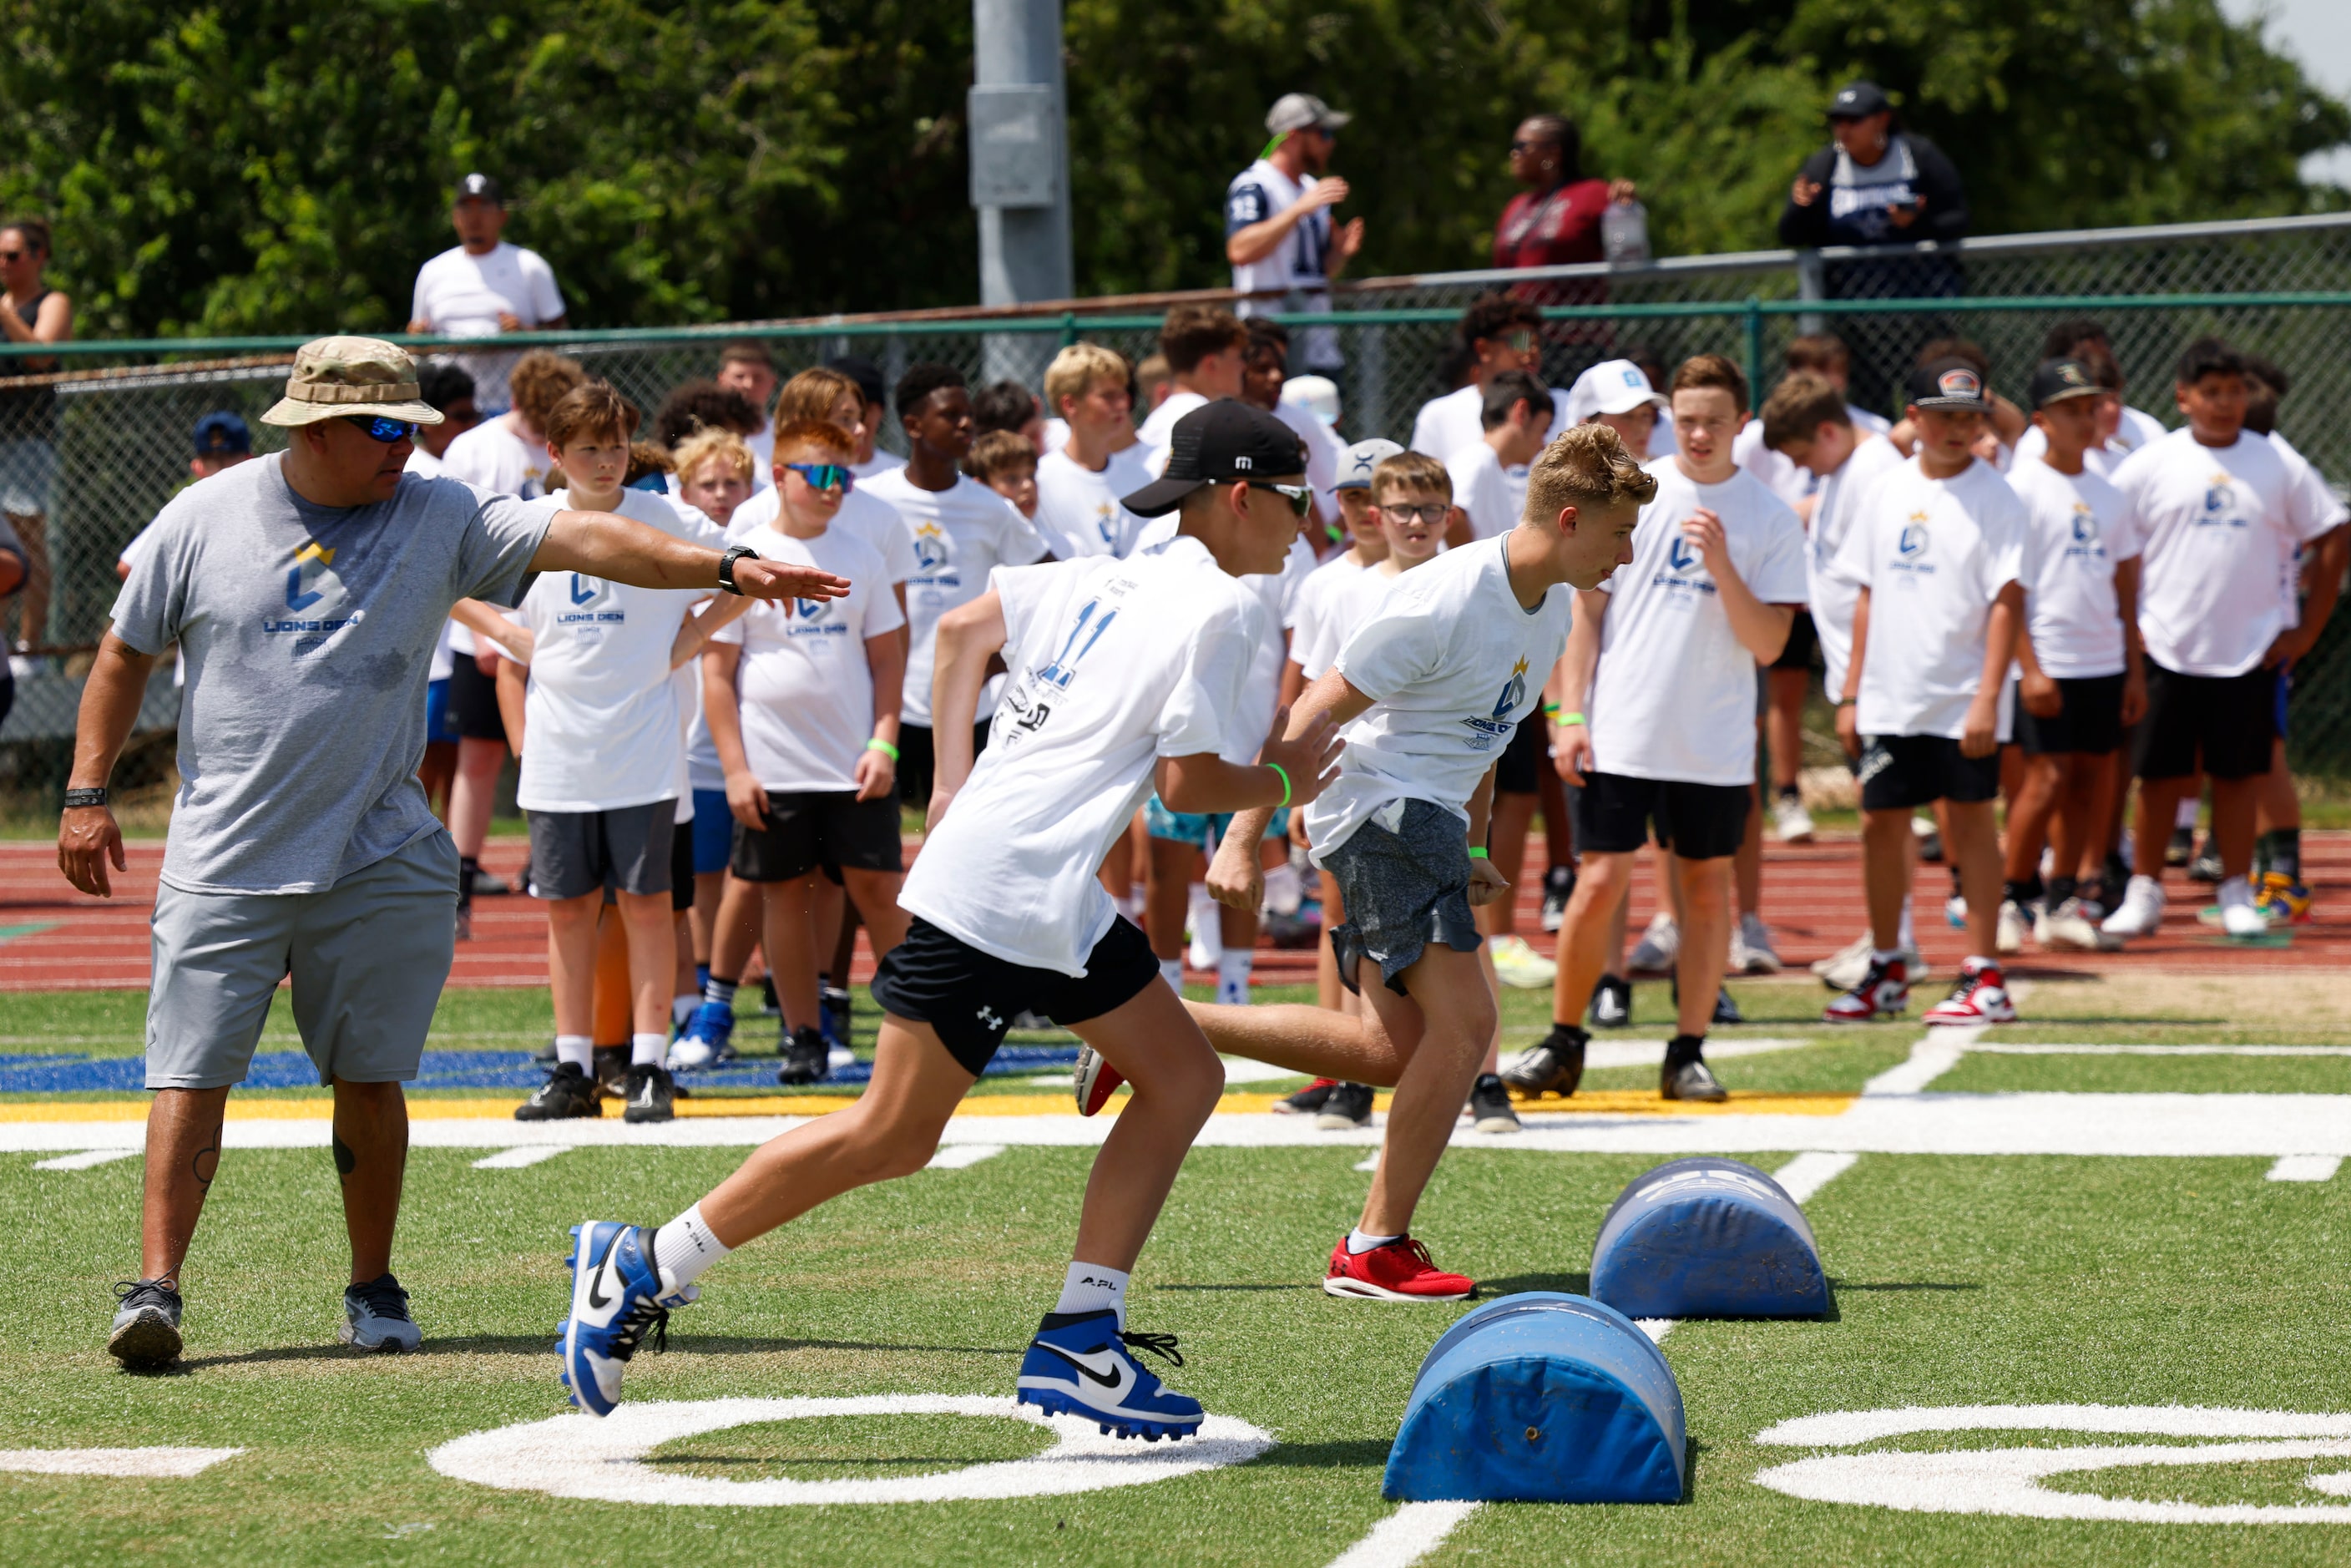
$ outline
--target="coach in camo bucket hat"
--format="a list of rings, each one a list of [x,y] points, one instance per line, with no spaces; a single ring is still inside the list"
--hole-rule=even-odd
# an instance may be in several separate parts
[[[440,424],[444,414],[422,399],[414,361],[405,350],[382,340],[337,335],[310,342],[298,349],[283,398],[261,417],[264,423],[280,426],[299,426],[346,416],[380,416],[422,424]]]

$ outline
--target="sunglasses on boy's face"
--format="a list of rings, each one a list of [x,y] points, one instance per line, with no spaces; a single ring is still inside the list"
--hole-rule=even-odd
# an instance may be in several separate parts
[[[1248,481],[1251,487],[1275,491],[1287,498],[1296,515],[1301,517],[1308,516],[1311,508],[1311,492],[1310,486],[1287,485],[1270,482]]]
[[[365,433],[371,440],[388,445],[405,440],[413,440],[419,427],[415,423],[381,416],[344,416],[346,422]]]
[[[831,464],[788,463],[782,465],[789,470],[799,474],[810,487],[821,491],[839,488],[846,497],[853,488],[855,476],[846,465]]]

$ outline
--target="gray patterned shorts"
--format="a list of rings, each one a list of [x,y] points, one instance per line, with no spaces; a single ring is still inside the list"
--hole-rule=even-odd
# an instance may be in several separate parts
[[[1481,943],[1466,894],[1470,873],[1465,826],[1458,816],[1426,800],[1407,800],[1393,832],[1375,819],[1364,821],[1321,862],[1337,883],[1348,919],[1330,933],[1343,984],[1358,992],[1357,967],[1360,959],[1375,961],[1389,989],[1407,994],[1398,977],[1416,962],[1432,941],[1462,952],[1476,953]]]

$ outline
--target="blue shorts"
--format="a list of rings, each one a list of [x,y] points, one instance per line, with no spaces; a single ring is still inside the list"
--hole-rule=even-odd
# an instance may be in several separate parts
[[[695,789],[692,790],[694,815],[691,823],[693,845],[693,870],[696,876],[726,872],[729,863],[735,823],[723,789]]]
[[[427,743],[457,743],[461,737],[455,714],[449,704],[450,679],[444,677],[429,682],[426,701],[425,738]]]
[[[1148,836],[1189,844],[1209,852],[1215,841],[1220,839],[1229,828],[1234,813],[1179,813],[1168,810],[1155,793],[1147,800],[1144,810]],[[1267,831],[1270,839],[1287,835],[1289,808],[1277,809]]]

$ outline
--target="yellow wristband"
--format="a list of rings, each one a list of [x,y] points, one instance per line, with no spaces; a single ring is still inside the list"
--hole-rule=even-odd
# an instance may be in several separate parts
[[[865,749],[882,752],[894,763],[900,759],[900,750],[895,745],[877,737],[872,737],[865,744]]]

